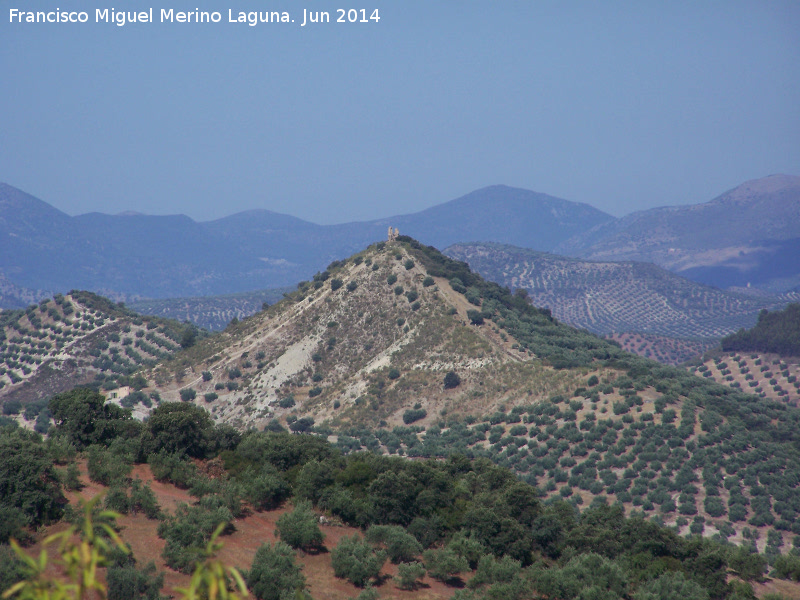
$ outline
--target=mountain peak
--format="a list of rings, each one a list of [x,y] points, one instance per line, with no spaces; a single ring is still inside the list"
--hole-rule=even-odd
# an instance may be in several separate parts
[[[726,192],[709,202],[709,204],[745,204],[760,200],[765,196],[772,196],[800,190],[800,177],[783,174],[776,174],[747,181]]]

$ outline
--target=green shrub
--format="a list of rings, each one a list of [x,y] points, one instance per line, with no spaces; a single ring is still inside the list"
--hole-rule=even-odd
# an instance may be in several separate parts
[[[133,564],[113,565],[108,568],[106,577],[107,581],[107,600],[165,600],[166,597],[162,596],[160,592],[163,586],[164,572],[157,572],[155,565],[152,561],[140,570]]]
[[[643,583],[633,596],[633,600],[709,600],[709,594],[701,585],[690,579],[686,579],[683,573],[679,571],[664,573],[656,579]]]
[[[332,292],[333,291],[335,291],[341,288],[343,284],[342,280],[337,278],[333,278],[330,283]]]
[[[477,310],[472,309],[467,311],[467,316],[472,324],[478,326],[483,324],[484,320],[483,313]]]
[[[182,401],[185,402],[193,401],[196,397],[196,391],[192,388],[185,388],[180,390],[179,394]]]
[[[444,389],[452,389],[460,386],[461,380],[457,373],[453,371],[449,371],[445,376],[444,381]]]
[[[433,578],[446,583],[452,580],[459,574],[468,570],[469,566],[466,559],[458,555],[450,548],[438,549],[426,550],[423,554],[424,563],[429,575]]]
[[[142,513],[151,519],[159,519],[161,512],[156,496],[152,490],[149,482],[143,484],[141,480],[137,478],[131,482],[129,502],[130,511],[134,513]]]
[[[290,489],[288,484],[272,465],[266,464],[261,467],[260,471],[251,471],[244,479],[244,491],[245,497],[256,509],[269,510],[276,508],[286,499],[290,496]]]
[[[186,489],[197,474],[196,466],[184,456],[176,453],[172,454],[164,452],[159,452],[149,456],[147,461],[156,480],[164,482],[169,482],[179,487]]]
[[[222,523],[229,523],[232,519],[232,515],[227,508],[220,507],[210,510],[202,506],[189,506],[185,504],[179,504],[173,516],[168,516],[158,525],[157,532],[159,536],[166,541],[162,556],[171,568],[184,573],[190,573],[194,568],[196,562],[202,557],[204,548],[214,530]]]
[[[290,597],[295,597],[296,592],[305,588],[306,583],[300,567],[296,564],[294,552],[288,545],[282,542],[276,542],[273,546],[265,544],[259,547],[254,556],[251,568],[247,573],[246,578],[247,587],[257,600],[284,600]]]
[[[0,590],[6,590],[16,583],[23,580],[28,573],[23,562],[19,559],[10,546],[3,544],[0,547]]]
[[[102,449],[97,446],[91,446],[87,451],[87,467],[90,480],[107,486],[120,483],[128,477],[133,467],[133,462],[131,458],[127,457]]]
[[[779,578],[795,581],[800,581],[800,557],[793,555],[781,555],[776,558],[774,565],[774,570],[773,575]]]
[[[281,516],[276,523],[276,531],[281,540],[296,549],[310,549],[323,547],[324,535],[319,528],[318,519],[311,507],[311,503],[307,501],[299,501],[295,506],[294,510]]]
[[[400,589],[407,590],[415,590],[419,584],[419,580],[425,576],[426,571],[425,567],[422,563],[415,561],[412,562],[400,564],[398,568],[398,573],[397,584]]]
[[[343,537],[338,544],[331,552],[331,562],[336,577],[346,579],[358,587],[363,587],[369,580],[377,577],[386,559],[385,553],[381,551],[374,551],[371,545],[361,539],[357,534],[351,537]]]
[[[387,555],[391,562],[395,564],[411,561],[422,553],[422,547],[418,541],[403,528],[399,526],[373,525],[366,532],[365,536],[367,541],[373,544],[380,544],[386,549]]]
[[[424,418],[427,416],[427,411],[423,409],[409,409],[403,412],[403,422],[408,425]]]

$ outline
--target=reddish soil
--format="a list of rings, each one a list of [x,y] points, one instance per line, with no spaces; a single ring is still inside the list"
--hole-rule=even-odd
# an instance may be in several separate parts
[[[342,537],[359,533],[358,529],[334,524],[321,525],[325,538],[323,551],[316,553],[298,552],[298,562],[302,565],[309,591],[315,600],[343,600],[356,597],[362,590],[344,580],[334,577],[329,550],[336,546]],[[243,518],[234,520],[235,532],[220,539],[224,546],[218,557],[226,564],[242,569],[249,569],[253,556],[260,545],[277,541],[274,525],[280,516],[292,508],[290,504],[276,510],[265,512],[254,512]],[[123,515],[118,521],[121,538],[129,544],[139,564],[145,564],[152,560],[158,569],[165,572],[164,594],[176,596],[175,589],[188,586],[190,577],[167,567],[161,555],[165,542],[157,536],[158,521],[139,515]],[[397,575],[397,566],[387,562],[382,571],[381,578],[375,587],[381,598],[401,600],[436,600],[450,598],[456,590],[426,576],[420,588],[414,591],[399,590],[393,580]],[[194,499],[186,491],[154,480],[148,465],[135,465],[131,476],[150,483],[163,511],[172,513],[180,502],[192,503]],[[106,487],[89,481],[85,461],[80,461],[81,481],[86,485],[80,492],[66,492],[67,499],[74,505],[80,500],[87,500],[104,491]],[[49,528],[41,538],[66,528],[66,524],[60,523]],[[42,543],[37,543],[28,551],[38,555]]]

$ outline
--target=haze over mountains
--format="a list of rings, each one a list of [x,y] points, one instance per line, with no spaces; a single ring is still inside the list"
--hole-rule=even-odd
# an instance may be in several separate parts
[[[265,210],[247,211],[214,221],[198,223],[185,216],[109,215],[94,213],[72,217],[11,186],[0,184],[0,273],[22,288],[61,291],[78,288],[95,290],[114,297],[133,298],[214,295],[291,285],[374,241],[385,239],[389,224],[440,248],[465,239],[496,239],[546,250],[598,224],[613,220],[611,216],[589,206],[523,190],[496,185],[420,212],[368,222],[323,226]]]
[[[490,186],[420,212],[371,221],[325,226],[265,210],[247,211],[209,222],[197,222],[184,215],[152,216],[130,213],[111,215],[93,213],[72,217],[14,187],[0,183],[0,302],[3,307],[23,307],[36,298],[77,288],[94,290],[116,299],[164,298],[229,294],[292,285],[370,243],[385,238],[387,227],[394,227],[428,245],[443,248],[459,242],[494,242],[594,259],[652,262],[696,281],[721,287],[757,287],[774,294],[800,286],[800,177],[777,175],[746,183],[705,204],[651,209],[617,219],[588,205],[505,186]]]
[[[554,252],[594,260],[630,260],[654,263],[696,281],[723,288],[750,285],[774,292],[781,292],[800,286],[800,176],[774,175],[745,183],[704,204],[666,207],[637,212],[616,220],[604,223],[557,246]]]

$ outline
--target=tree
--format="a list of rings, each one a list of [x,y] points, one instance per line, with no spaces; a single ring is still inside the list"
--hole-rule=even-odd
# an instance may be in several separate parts
[[[472,324],[478,326],[484,324],[484,319],[482,311],[471,309],[467,311],[467,316]]]
[[[280,600],[288,595],[305,588],[306,582],[300,567],[296,564],[294,552],[286,543],[276,542],[273,546],[265,544],[259,547],[254,557],[250,571],[247,573],[246,582],[249,589],[258,600]]]
[[[208,452],[213,449],[214,424],[207,412],[194,404],[170,402],[162,404],[154,410],[146,424],[149,439],[147,440],[148,452],[164,451],[168,453],[184,453],[193,457],[200,458],[205,457]]]
[[[38,435],[21,430],[13,430],[0,432],[0,543],[6,542],[10,536],[18,536],[19,528],[26,525],[39,525],[59,519],[67,502],[65,498],[51,459],[48,454]]]
[[[80,450],[92,444],[104,444],[123,434],[138,434],[139,424],[131,419],[130,413],[113,404],[106,404],[102,394],[86,388],[76,388],[71,391],[56,395],[49,401],[49,408],[56,423],[56,433],[72,442]]]
[[[400,564],[398,568],[398,588],[405,590],[414,590],[416,589],[420,579],[425,576],[426,571],[425,566],[419,562],[415,561],[413,562]]]
[[[454,371],[450,371],[445,375],[444,382],[444,389],[452,389],[457,387],[460,385],[461,381],[460,377]]]
[[[367,541],[374,544],[380,544],[384,546],[391,562],[395,564],[412,561],[416,557],[422,552],[422,547],[418,541],[403,528],[398,526],[373,525],[366,532],[365,536]]]
[[[311,508],[311,503],[307,501],[299,501],[292,512],[283,515],[276,521],[277,533],[281,540],[296,549],[315,549],[321,547],[325,537],[319,528],[317,517]]]
[[[633,596],[633,600],[708,600],[709,596],[708,592],[696,582],[689,580],[680,572],[666,572],[656,579],[644,583]]]
[[[0,591],[4,591],[25,578],[26,572],[23,563],[14,553],[10,546],[4,545],[0,545]]]
[[[164,573],[156,571],[155,564],[151,561],[142,569],[136,568],[135,564],[112,565],[108,568],[107,575],[107,600],[163,600],[160,591],[163,586]]]
[[[369,580],[378,576],[386,558],[385,553],[374,551],[371,545],[361,539],[357,534],[351,537],[343,537],[331,553],[332,566],[336,577],[347,579],[356,586],[363,587]]]
[[[430,576],[445,583],[451,580],[459,574],[468,570],[469,566],[466,559],[458,555],[452,550],[448,548],[425,551],[423,555],[424,564]]]

